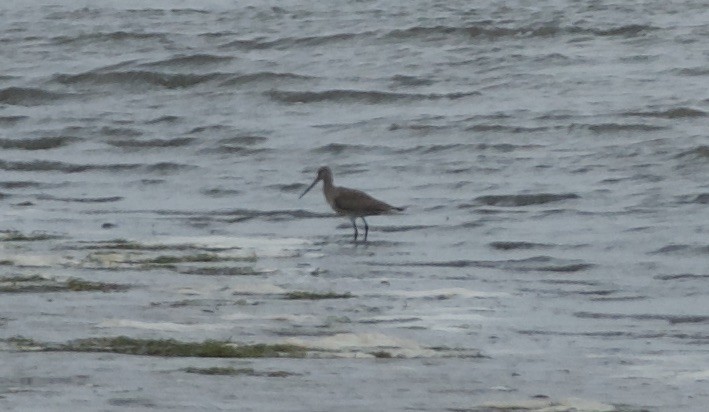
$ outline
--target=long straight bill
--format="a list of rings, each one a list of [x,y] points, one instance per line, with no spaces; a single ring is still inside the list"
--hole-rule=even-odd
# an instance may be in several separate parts
[[[317,184],[320,179],[318,176],[313,182],[299,197],[299,199],[301,198]]]

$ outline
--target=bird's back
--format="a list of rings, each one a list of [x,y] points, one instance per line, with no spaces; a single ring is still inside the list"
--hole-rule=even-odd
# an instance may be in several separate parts
[[[364,216],[385,214],[395,211],[402,211],[403,208],[394,207],[367,194],[359,190],[342,187],[338,187],[335,191],[332,201],[328,200],[335,211],[340,214],[351,216]]]

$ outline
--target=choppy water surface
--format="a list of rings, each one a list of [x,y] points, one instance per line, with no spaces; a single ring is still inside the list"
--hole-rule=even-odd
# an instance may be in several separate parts
[[[0,6],[0,200],[2,204],[0,287],[0,404],[4,410],[356,410],[480,411],[516,408],[530,410],[703,410],[709,402],[709,270],[708,213],[709,127],[709,9],[703,1],[488,2],[436,1],[241,2],[185,1],[172,2],[18,2]],[[308,347],[306,358],[209,359],[30,350],[80,339],[123,336],[145,339],[226,340],[244,344],[285,343]],[[336,184],[359,188],[407,210],[403,215],[371,218],[368,244],[352,244],[350,223],[333,215],[318,192],[296,199],[322,164],[332,166]],[[235,376],[189,373],[190,369],[216,366],[251,371]]]

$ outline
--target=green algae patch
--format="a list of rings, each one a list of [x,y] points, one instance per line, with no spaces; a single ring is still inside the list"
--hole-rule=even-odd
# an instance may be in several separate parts
[[[55,278],[47,278],[37,275],[17,275],[8,277],[0,277],[0,293],[32,293],[55,292],[82,292],[89,291],[112,292],[124,291],[130,288],[126,285],[89,281],[76,278],[70,278],[63,280],[59,280]]]
[[[122,239],[115,239],[96,243],[84,242],[79,242],[78,249],[90,251],[82,261],[88,267],[96,267],[102,269],[116,269],[129,268],[139,270],[169,270],[187,274],[222,275],[251,275],[260,274],[251,266],[259,260],[253,252],[234,250],[239,248],[232,248],[228,249],[203,247],[187,244],[148,244]],[[231,269],[226,266],[243,266],[236,269]]]
[[[374,352],[369,353],[376,358],[384,359],[388,359],[393,358],[393,356],[391,352],[383,351],[378,351]]]
[[[124,291],[128,289],[128,286],[124,285],[110,283],[96,282],[86,281],[81,279],[75,278],[70,278],[65,282],[67,290],[74,292],[91,291],[111,292],[120,291]]]
[[[346,299],[354,297],[351,293],[347,292],[342,294],[333,292],[326,292],[322,293],[320,292],[298,291],[293,291],[284,294],[284,299],[295,300],[311,300],[334,299]]]
[[[178,265],[183,264],[201,264],[208,263],[231,262],[254,262],[257,260],[256,256],[244,256],[222,255],[214,253],[198,253],[194,254],[172,255],[160,255],[153,257],[136,260],[128,263],[138,264],[145,268],[174,268]]]
[[[83,352],[103,352],[136,355],[172,357],[237,358],[249,358],[302,357],[306,356],[306,348],[300,346],[287,344],[267,344],[237,345],[227,341],[207,340],[200,342],[183,342],[172,339],[161,340],[143,339],[137,339],[124,336],[117,337],[80,339],[55,347],[47,347],[47,350],[58,351]]]
[[[42,351],[46,350],[46,346],[32,339],[21,336],[14,336],[0,341],[5,343],[9,349],[18,351],[27,352]]]
[[[154,258],[144,260],[140,263],[158,265],[171,265],[179,263],[193,263],[216,262],[224,259],[215,254],[205,253],[200,253],[202,254],[178,256],[166,255],[161,255]]]
[[[251,376],[274,377],[286,377],[296,375],[295,373],[284,371],[269,371],[263,372],[257,371],[252,368],[215,367],[206,368],[189,367],[182,369],[184,372],[189,373],[206,375],[229,376]]]
[[[32,339],[21,336],[16,336],[6,339],[6,342],[16,346],[41,346],[39,343]]]
[[[173,250],[177,248],[167,245],[146,245],[138,242],[121,239],[115,239],[109,241],[96,243],[85,247],[83,249],[94,250],[98,249],[117,250],[143,250],[147,251],[168,250]]]
[[[264,272],[256,269],[250,266],[225,266],[223,267],[209,267],[191,268],[187,270],[181,270],[180,273],[193,275],[208,276],[254,276],[263,274]]]
[[[38,275],[16,275],[12,276],[0,277],[0,282],[7,282],[11,283],[22,282],[38,282],[50,280],[51,279]]]
[[[0,232],[0,241],[7,242],[25,242],[38,241],[51,240],[60,238],[60,236],[50,234],[42,232],[35,232],[28,234],[24,234],[20,232],[14,231],[8,231],[4,232]]]

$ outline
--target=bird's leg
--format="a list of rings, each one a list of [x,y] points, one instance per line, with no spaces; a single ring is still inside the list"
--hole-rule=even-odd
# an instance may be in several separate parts
[[[357,218],[351,217],[350,219],[352,223],[354,230],[354,241],[356,242],[358,235],[358,231],[355,220]]]
[[[362,221],[363,220],[365,227],[365,234],[364,239],[365,243],[367,241],[368,229],[368,225],[364,217],[361,217]]]

